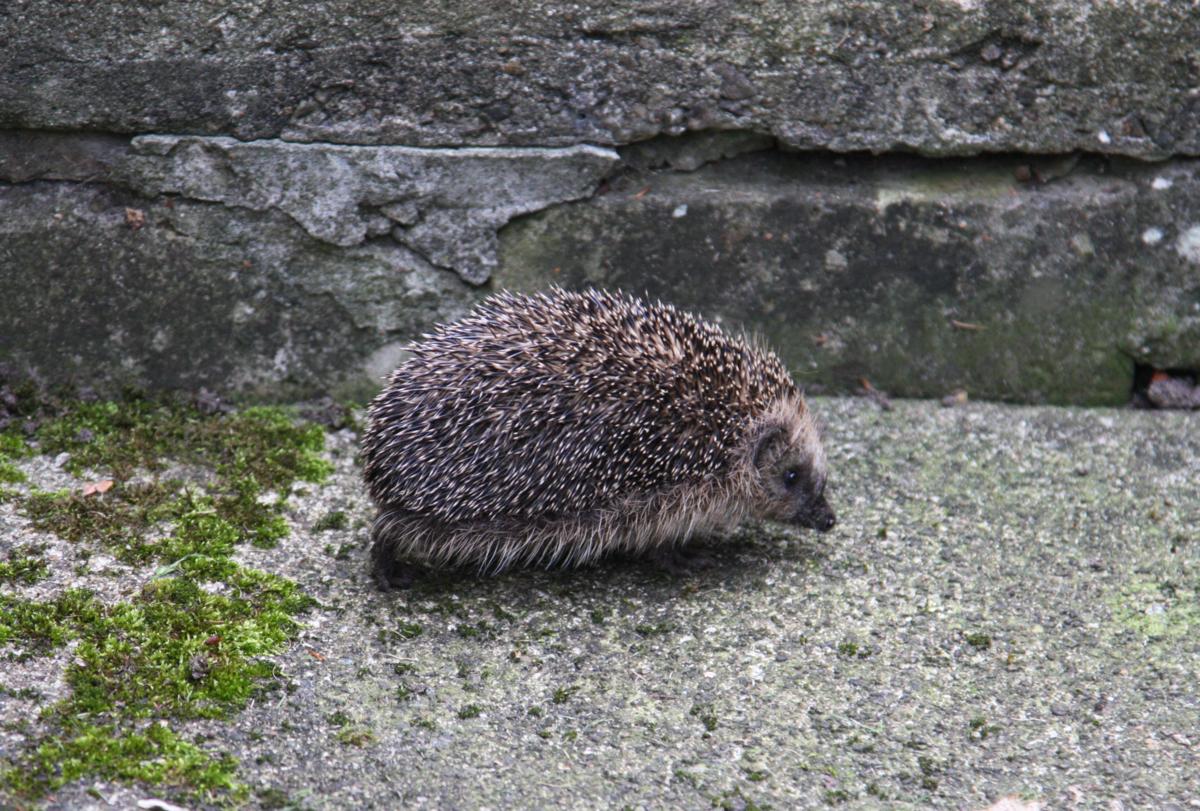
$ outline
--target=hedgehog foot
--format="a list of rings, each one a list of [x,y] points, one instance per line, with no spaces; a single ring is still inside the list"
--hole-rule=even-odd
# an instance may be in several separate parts
[[[405,539],[417,532],[420,522],[404,511],[383,509],[376,518],[372,528],[372,545],[370,550],[373,576],[380,590],[385,592],[395,589],[408,589],[425,567],[406,560],[404,555]]]
[[[386,561],[377,560],[374,564],[372,573],[379,590],[385,592],[395,589],[407,589],[411,587],[423,571],[424,567],[396,560]]]

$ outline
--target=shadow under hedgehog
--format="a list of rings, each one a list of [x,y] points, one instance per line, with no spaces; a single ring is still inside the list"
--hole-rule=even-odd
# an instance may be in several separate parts
[[[403,560],[431,566],[465,566],[492,573],[517,565],[578,566],[611,552],[638,553],[682,544],[695,535],[729,531],[748,518],[767,519],[828,531],[837,520],[825,497],[826,459],[814,421],[797,387],[775,354],[677,309],[618,293],[552,291],[531,295],[503,293],[489,298],[463,320],[437,329],[409,348],[411,353],[370,406],[364,439],[365,481],[380,511],[372,526],[372,556],[378,581],[385,589],[398,576]]]

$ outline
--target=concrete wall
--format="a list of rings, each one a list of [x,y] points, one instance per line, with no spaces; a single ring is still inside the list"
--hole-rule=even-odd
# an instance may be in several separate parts
[[[829,2],[563,3],[168,2],[139,5],[28,0],[0,6],[0,360],[50,379],[237,391],[268,397],[370,391],[412,337],[498,287],[600,284],[651,293],[767,336],[806,384],[845,391],[864,377],[896,394],[936,396],[963,385],[975,396],[1050,402],[1123,402],[1137,365],[1200,370],[1200,13],[1180,2]]]

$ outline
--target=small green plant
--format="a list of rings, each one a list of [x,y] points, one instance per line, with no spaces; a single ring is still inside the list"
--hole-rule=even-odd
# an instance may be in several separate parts
[[[986,650],[990,648],[992,644],[992,639],[990,635],[976,632],[965,634],[964,638],[968,645],[980,650]]]
[[[343,530],[349,526],[349,521],[348,517],[344,511],[336,510],[327,513],[317,520],[313,525],[313,531]]]
[[[696,703],[690,711],[690,714],[700,720],[706,731],[710,733],[716,730],[718,726],[718,718],[714,709],[711,704],[701,703]]]
[[[0,583],[18,583],[28,585],[35,583],[47,577],[49,572],[49,566],[41,555],[45,550],[45,546],[31,545],[22,545],[8,551],[0,562]]]

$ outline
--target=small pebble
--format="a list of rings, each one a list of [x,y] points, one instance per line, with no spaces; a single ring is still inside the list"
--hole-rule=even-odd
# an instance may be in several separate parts
[[[980,55],[983,60],[989,62],[995,61],[1002,56],[1002,50],[994,43],[990,43],[981,50]]]

